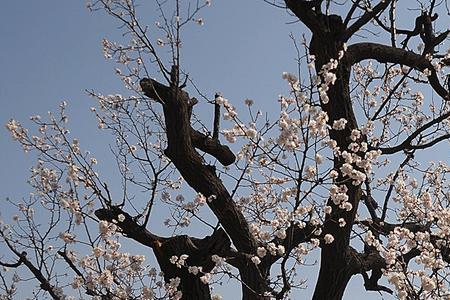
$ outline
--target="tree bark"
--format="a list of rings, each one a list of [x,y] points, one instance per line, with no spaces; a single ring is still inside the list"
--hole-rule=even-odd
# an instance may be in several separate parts
[[[165,282],[169,283],[171,279],[180,278],[180,284],[178,288],[182,293],[182,300],[207,300],[211,299],[209,285],[201,281],[200,278],[205,272],[209,272],[214,268],[215,264],[212,260],[212,255],[216,254],[222,257],[226,256],[229,252],[231,243],[226,233],[221,228],[213,232],[213,234],[202,239],[193,238],[185,235],[171,237],[167,238],[158,236],[151,233],[146,229],[139,225],[135,221],[129,214],[123,211],[118,207],[109,207],[111,208],[98,209],[95,213],[100,220],[105,220],[111,222],[118,219],[119,214],[125,217],[122,222],[116,222],[124,235],[136,241],[153,249],[155,255],[159,265],[164,274]],[[170,262],[171,257],[175,256],[179,257],[184,254],[189,255],[184,266],[178,266]],[[193,266],[202,267],[203,273],[201,272],[195,275],[188,272],[188,266]]]
[[[206,202],[209,207],[218,219],[235,246],[238,252],[245,255],[239,261],[237,265],[241,274],[243,299],[248,300],[258,300],[265,299],[264,294],[267,290],[265,279],[254,264],[248,264],[248,255],[254,255],[258,246],[257,242],[250,232],[249,225],[241,211],[237,207],[230,194],[216,173],[214,166],[207,165],[195,148],[202,149],[227,164],[234,162],[234,155],[229,153],[229,148],[221,145],[217,140],[204,142],[208,137],[201,137],[191,128],[190,119],[192,109],[196,102],[195,98],[190,98],[188,94],[176,85],[176,81],[172,82],[169,87],[150,79],[143,79],[140,83],[145,95],[161,103],[163,107],[168,145],[164,152],[167,157],[173,162],[177,169],[186,181],[196,192],[201,193],[206,197],[214,196],[214,200]],[[172,77],[176,79],[178,70],[175,65],[172,69]],[[164,264],[163,258],[159,264]]]
[[[314,300],[326,300],[342,299],[344,291],[353,273],[352,259],[348,252],[351,231],[361,194],[360,186],[355,186],[346,178],[348,201],[353,205],[350,211],[341,210],[330,198],[327,204],[333,208],[332,213],[326,217],[323,228],[323,234],[331,234],[334,238],[332,244],[322,244],[320,270],[313,297]],[[328,92],[329,102],[321,104],[323,110],[328,114],[330,128],[334,121],[343,118],[348,121],[345,130],[338,130],[330,129],[330,138],[336,141],[341,150],[346,150],[351,141],[349,137],[352,130],[358,128],[350,97],[349,82],[351,67],[343,58],[339,63],[335,73],[337,77],[335,84],[330,86]],[[310,45],[310,52],[316,56],[315,62],[317,72],[332,59],[337,59],[339,51],[343,49],[342,35],[346,29],[340,16],[332,15],[328,16],[320,15],[319,17],[321,30],[314,32]],[[334,169],[340,173],[340,168],[344,163],[341,157],[334,156]],[[346,226],[341,228],[338,221],[342,217],[346,222]],[[343,181],[344,179],[341,174],[337,181]]]

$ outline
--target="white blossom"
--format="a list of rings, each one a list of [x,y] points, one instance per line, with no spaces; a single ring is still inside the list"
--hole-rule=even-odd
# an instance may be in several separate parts
[[[324,238],[325,244],[330,244],[334,241],[334,237],[330,234],[325,234]]]
[[[257,265],[261,263],[261,261],[259,257],[257,256],[253,256],[251,259],[254,264]]]

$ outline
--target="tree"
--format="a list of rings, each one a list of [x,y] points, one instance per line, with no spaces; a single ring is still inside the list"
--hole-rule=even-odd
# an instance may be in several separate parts
[[[122,69],[116,69],[131,95],[102,95],[94,91],[88,93],[99,101],[93,111],[101,128],[111,133],[116,143],[113,149],[122,177],[122,197],[114,195],[102,175],[96,172],[97,160],[88,152],[82,151],[78,140],[71,137],[67,128],[66,103],[61,103],[59,114],[50,114],[49,119],[32,117],[39,131],[35,136],[13,119],[5,126],[26,151],[37,151],[38,161],[32,172],[30,183],[36,192],[28,201],[16,204],[21,213],[12,225],[2,225],[0,235],[5,254],[0,260],[2,267],[30,271],[38,282],[35,298],[65,299],[74,294],[71,289],[96,299],[211,299],[210,285],[227,277],[241,282],[243,299],[285,299],[297,288],[302,288],[301,271],[311,253],[320,250],[320,268],[313,299],[341,299],[349,280],[356,275],[363,276],[365,290],[397,294],[398,299],[447,299],[450,295],[448,280],[450,220],[448,172],[450,168],[445,162],[430,162],[421,155],[450,139],[449,81],[445,74],[450,62],[450,52],[444,48],[449,30],[440,33],[436,27],[439,12],[446,9],[448,1],[423,1],[414,23],[407,29],[399,28],[397,17],[405,2],[393,0],[336,2],[291,0],[267,3],[286,10],[310,30],[300,39],[291,36],[298,53],[298,74],[283,73],[289,88],[287,96],[280,96],[280,114],[274,119],[252,109],[253,100],[246,100],[248,116],[238,116],[235,107],[219,93],[212,100],[200,91],[188,75],[189,64],[181,64],[182,30],[193,22],[203,25],[198,13],[211,3],[155,2],[162,19],[155,27],[165,33],[162,38],[141,21],[134,2],[126,0],[100,0],[88,6],[93,10],[102,10],[118,20],[129,42],[125,45],[103,40],[105,58],[116,58]],[[157,202],[170,206],[171,216],[165,224],[175,230],[172,236],[159,235],[151,228]],[[121,251],[119,240],[151,248],[162,273],[145,265],[143,256]],[[19,272],[12,275],[4,270],[0,272],[4,299],[12,299],[22,278]],[[212,130],[208,130],[195,114],[194,107],[200,104],[214,106]],[[188,227],[193,220],[203,225],[204,238],[196,238]],[[373,33],[374,39],[389,39],[390,43],[358,41],[363,30]],[[234,127],[220,130],[220,112]],[[195,190],[194,201],[186,200],[188,193],[184,186]],[[146,193],[147,201],[134,196],[138,191]],[[36,214],[48,216],[48,223],[36,218]]]

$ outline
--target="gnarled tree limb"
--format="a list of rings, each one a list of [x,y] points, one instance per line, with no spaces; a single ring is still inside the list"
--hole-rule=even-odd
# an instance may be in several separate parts
[[[228,146],[222,144],[216,139],[210,137],[190,127],[190,136],[192,143],[194,147],[211,155],[217,159],[222,165],[226,166],[230,165],[234,162],[236,158],[234,154]],[[150,79],[145,79],[141,81],[141,86],[144,93],[148,97],[157,101],[161,103],[165,106],[165,101],[169,96],[170,92],[170,88],[154,80]],[[191,108],[196,103],[191,98],[190,101]]]
[[[315,0],[311,1],[297,0],[285,0],[285,4],[312,32],[320,32],[321,26],[318,16],[318,12],[314,11],[313,7],[320,5],[323,0]]]
[[[203,159],[195,149],[197,139],[193,133],[190,122],[190,113],[193,103],[189,95],[174,84],[169,87],[150,79],[142,79],[140,83],[145,95],[162,103],[164,112],[168,145],[164,152],[173,163],[189,185],[197,192],[202,194],[208,198],[214,196],[214,200],[206,202],[220,222],[239,252],[256,254],[258,244],[250,231],[249,225],[243,214],[238,208],[213,168],[205,163]],[[262,276],[253,270],[255,266],[251,262],[245,261],[240,264],[240,273],[243,284],[243,299],[265,299],[264,292],[268,290],[266,283]]]
[[[436,72],[430,61],[423,56],[415,53],[414,52],[375,43],[358,43],[349,46],[346,53],[347,61],[352,65],[367,59],[374,59],[381,63],[394,63],[408,66],[422,72],[427,69],[432,73],[428,77],[429,82],[434,91],[445,100],[449,100],[449,92],[440,83]]]
[[[213,232],[213,234],[202,239],[195,238],[184,235],[171,237],[169,238],[157,236],[141,226],[127,213],[123,211],[118,207],[111,207],[109,208],[98,209],[95,213],[99,219],[111,222],[115,222],[124,235],[142,244],[152,248],[163,272],[165,281],[168,282],[173,278],[178,277],[182,280],[179,287],[183,294],[183,299],[200,299],[209,300],[211,297],[208,284],[203,283],[200,278],[203,274],[202,272],[196,275],[189,273],[187,266],[201,266],[204,273],[211,271],[215,264],[211,259],[214,254],[221,256],[227,256],[230,251],[231,243],[226,233],[221,228]],[[176,256],[180,257],[182,255],[189,255],[185,265],[182,269],[170,262],[171,256]],[[119,215],[122,215],[123,221],[118,221]]]
[[[352,35],[362,28],[363,26],[369,22],[376,16],[381,13],[389,6],[392,1],[393,0],[382,0],[370,11],[365,12],[360,18],[347,28],[345,32],[342,37],[342,41],[348,41]]]

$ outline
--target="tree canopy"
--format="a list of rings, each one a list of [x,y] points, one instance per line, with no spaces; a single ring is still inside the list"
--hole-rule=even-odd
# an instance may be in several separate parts
[[[20,288],[28,284],[21,274],[32,274],[35,285],[29,296],[38,299],[222,299],[210,290],[216,285],[240,284],[242,299],[287,299],[300,295],[305,283],[304,269],[318,267],[318,280],[309,278],[307,283],[315,285],[313,299],[341,299],[351,278],[361,275],[366,291],[392,295],[400,299],[450,299],[450,207],[449,162],[431,160],[433,151],[447,147],[450,139],[450,57],[448,19],[450,13],[447,1],[415,1],[412,11],[407,1],[264,0],[269,6],[286,11],[286,20],[269,20],[275,22],[294,21],[300,31],[291,35],[297,73],[280,73],[287,90],[272,102],[276,110],[265,112],[257,109],[253,99],[244,99],[245,110],[219,92],[202,90],[189,74],[190,62],[183,59],[183,33],[194,25],[203,25],[202,10],[210,9],[211,1],[155,1],[150,4],[129,0],[98,0],[87,4],[92,13],[105,13],[119,22],[123,40],[117,41],[103,40],[104,56],[117,62],[116,74],[122,79],[127,94],[103,94],[94,90],[88,91],[98,104],[91,109],[99,127],[114,138],[114,144],[104,149],[113,153],[121,179],[120,194],[113,194],[106,175],[98,172],[98,161],[69,131],[65,102],[46,118],[32,116],[35,127],[32,132],[12,118],[5,126],[25,151],[35,153],[37,160],[31,171],[29,183],[35,191],[30,198],[19,203],[10,202],[20,213],[0,226],[1,299],[17,299]],[[157,231],[155,221],[164,210],[168,213],[164,224],[172,234]],[[147,21],[145,11],[150,8],[158,12],[159,20],[154,24]],[[143,253],[132,253],[120,244],[139,245]]]

